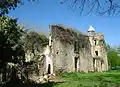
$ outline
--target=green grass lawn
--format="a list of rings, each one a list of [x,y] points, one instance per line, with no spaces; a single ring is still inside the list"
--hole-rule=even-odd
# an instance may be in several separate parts
[[[109,72],[104,72],[100,73],[102,72],[90,73],[65,73],[61,75],[61,79],[62,77],[65,81],[64,83],[60,83],[54,84],[54,86],[52,87],[120,87],[120,71],[107,71]]]
[[[79,72],[73,73],[66,73],[62,74],[60,78],[57,79],[59,80],[63,80],[61,79],[65,80],[61,83],[54,82],[50,82],[42,84],[26,84],[14,85],[17,83],[13,83],[14,86],[11,86],[12,87],[120,87],[120,71],[116,70],[112,70],[114,71],[102,72],[86,73],[79,73],[81,72],[77,73]],[[10,87],[10,85],[12,84],[5,84],[5,85],[1,87]]]

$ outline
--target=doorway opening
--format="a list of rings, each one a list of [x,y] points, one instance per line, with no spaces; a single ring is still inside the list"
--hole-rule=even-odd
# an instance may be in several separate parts
[[[48,64],[48,70],[47,74],[51,74],[51,66],[52,65]]]
[[[97,45],[97,41],[95,40],[94,39],[94,44]]]
[[[102,70],[103,63],[101,61],[101,72]]]
[[[75,70],[77,73],[78,69],[78,57],[75,57]]]
[[[93,58],[93,70],[96,71],[95,66],[95,58]]]

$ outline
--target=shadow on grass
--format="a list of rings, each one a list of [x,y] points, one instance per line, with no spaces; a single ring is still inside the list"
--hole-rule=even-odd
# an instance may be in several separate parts
[[[17,83],[11,84],[5,84],[0,86],[1,87],[54,87],[55,84],[58,84],[53,82],[47,82],[49,83],[39,84],[32,83],[26,84],[15,84]]]
[[[54,87],[55,84],[58,84],[54,82],[50,82],[41,84],[31,83],[20,83],[20,81],[13,81],[15,82],[12,81],[11,83],[11,81],[3,85],[0,85],[0,87]]]

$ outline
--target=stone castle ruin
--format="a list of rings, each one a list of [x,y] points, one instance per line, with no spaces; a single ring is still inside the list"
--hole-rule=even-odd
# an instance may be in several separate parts
[[[106,71],[108,70],[108,66],[107,53],[105,46],[104,35],[101,33],[96,33],[94,28],[91,25],[90,28],[88,30],[87,34],[84,34],[80,32],[76,31],[72,28],[67,28],[63,26],[59,25],[51,25],[49,26],[50,30],[49,39],[49,43],[41,55],[41,56],[38,62],[40,63],[38,64],[40,65],[36,66],[38,70],[37,73],[39,74],[36,74],[34,73],[35,69],[31,70],[30,69],[31,73],[27,75],[30,76],[27,78],[34,80],[34,81],[38,81],[38,79],[43,78],[44,75],[59,75],[60,73],[67,72],[99,72]],[[27,61],[29,60],[30,62],[30,59],[27,59]],[[38,77],[41,76],[43,77]],[[42,59],[42,63],[41,61]]]
[[[47,48],[47,50],[49,50],[48,54],[46,56],[46,70],[48,73],[55,74],[60,71],[63,72],[96,72],[94,71],[100,72],[108,70],[107,52],[105,48],[105,46],[104,35],[101,33],[96,33],[94,28],[91,25],[90,28],[88,30],[88,34],[84,34],[79,32],[75,32],[74,30],[70,28],[66,28],[60,25],[50,25],[49,45]]]
[[[34,55],[29,49],[27,50],[25,55],[26,61],[24,66],[22,67],[17,68],[18,66],[19,65],[9,63],[10,67],[16,67],[17,71],[17,76],[21,79],[24,77],[26,81],[28,80],[33,81],[37,83],[41,83],[42,81],[46,81],[46,78],[48,81],[48,76],[51,75],[49,76],[59,75],[60,73],[69,72],[98,72],[107,71],[108,69],[107,51],[105,47],[104,34],[100,33],[96,33],[94,28],[91,25],[87,32],[87,34],[82,34],[84,33],[79,32],[72,28],[68,28],[61,25],[50,25],[49,28],[50,28],[49,39],[49,44],[45,48],[40,46],[37,44],[40,49],[40,51],[37,51],[37,50],[33,48],[35,50]],[[39,59],[35,62],[31,64],[31,62],[36,54],[37,58]],[[2,76],[2,74],[0,74],[0,79]],[[0,81],[2,81],[1,78]]]

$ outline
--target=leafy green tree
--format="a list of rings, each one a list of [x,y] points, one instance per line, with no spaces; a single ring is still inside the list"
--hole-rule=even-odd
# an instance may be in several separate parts
[[[7,62],[20,63],[22,63],[24,60],[24,51],[21,40],[20,40],[22,35],[23,29],[22,30],[20,26],[18,26],[17,21],[17,19],[13,19],[6,16],[1,16],[0,19],[0,67],[3,71],[2,70],[3,75],[3,79],[5,82],[6,78],[5,79],[6,75],[6,66]]]
[[[16,8],[19,3],[21,3],[21,0],[0,0],[0,15],[3,15],[7,13],[8,15],[9,10],[14,9]]]
[[[16,61],[19,59],[18,56],[24,56],[24,53],[21,40],[20,39],[22,35],[23,30],[19,27],[21,26],[18,26],[17,21],[17,19],[12,19],[6,16],[2,16],[1,18],[0,16],[0,59],[2,63],[6,62],[11,61],[11,62]]]
[[[14,10],[18,5],[23,4],[23,1],[25,0],[0,0],[0,16],[4,15],[9,13],[9,10]],[[36,1],[34,0],[26,0],[29,1]]]
[[[111,49],[108,53],[108,57],[109,65],[113,67],[117,66],[117,60],[118,62],[117,57],[118,59],[117,52],[113,49]]]
[[[108,59],[108,63],[110,67],[115,67],[115,68],[119,66],[120,66],[120,56],[119,56],[117,51],[116,48],[111,47],[108,45],[107,45]]]
[[[43,47],[47,46],[49,42],[49,39],[43,34],[39,33],[39,35],[41,39],[42,43],[41,43]]]
[[[120,56],[120,46],[118,46],[116,50],[117,50],[118,55]]]

